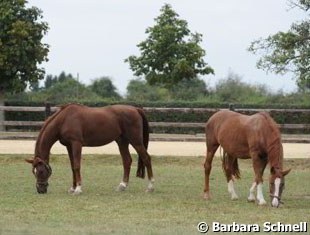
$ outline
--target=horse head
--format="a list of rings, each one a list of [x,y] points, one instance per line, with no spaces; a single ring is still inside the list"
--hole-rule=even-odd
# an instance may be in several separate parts
[[[35,159],[26,159],[26,162],[32,164],[32,171],[36,179],[36,186],[37,192],[41,194],[46,193],[47,193],[48,184],[48,180],[52,173],[52,169],[51,169],[50,165],[41,159],[37,157],[33,158]]]
[[[273,167],[271,167],[271,173],[269,181],[269,185],[271,201],[271,205],[274,207],[279,207],[280,203],[284,203],[281,200],[281,196],[283,191],[285,187],[285,179],[284,177],[292,170],[290,169],[284,171],[279,168]]]

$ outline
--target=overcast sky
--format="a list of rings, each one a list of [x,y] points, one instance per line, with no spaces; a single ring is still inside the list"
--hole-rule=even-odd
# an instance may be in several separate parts
[[[154,18],[159,16],[161,7],[166,3],[170,4],[174,10],[178,13],[180,18],[188,22],[188,28],[193,32],[197,32],[203,34],[203,40],[201,47],[205,49],[207,54],[205,60],[215,70],[215,74],[202,77],[209,86],[214,86],[217,80],[226,77],[229,72],[240,75],[244,81],[253,84],[265,84],[274,91],[282,90],[288,92],[296,90],[295,82],[289,75],[283,76],[272,74],[268,74],[256,68],[256,56],[246,50],[252,41],[261,37],[266,37],[279,31],[287,31],[292,23],[304,18],[303,12],[296,9],[290,10],[286,0],[189,0],[132,0],[128,1],[112,0],[55,0],[51,1],[29,0],[29,4],[40,8],[43,12],[43,20],[49,23],[49,32],[44,38],[44,42],[50,45],[49,61],[43,64],[47,74],[57,75],[63,71],[79,77],[80,81],[85,84],[90,84],[92,80],[104,76],[110,77],[120,93],[124,94],[129,80],[134,78],[133,73],[129,68],[128,63],[124,63],[124,59],[131,55],[139,55],[139,51],[136,45],[147,38],[146,29],[155,24]]]

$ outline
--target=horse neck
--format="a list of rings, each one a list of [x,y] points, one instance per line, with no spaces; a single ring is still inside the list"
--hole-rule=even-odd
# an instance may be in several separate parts
[[[283,147],[281,141],[281,139],[274,139],[276,140],[272,141],[268,147],[268,158],[270,166],[271,167],[282,170],[283,166]]]
[[[36,142],[35,153],[35,157],[38,157],[48,163],[49,161],[49,159],[50,151],[53,145],[57,140],[57,128],[54,128],[54,125],[50,123],[49,122],[48,126],[43,127],[40,132],[38,138]]]

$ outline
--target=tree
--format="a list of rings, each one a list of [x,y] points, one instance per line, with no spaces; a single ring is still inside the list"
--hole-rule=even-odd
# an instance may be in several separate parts
[[[179,83],[172,87],[172,89],[170,90],[172,98],[175,100],[181,100],[192,101],[200,99],[198,98],[202,98],[206,95],[207,91],[205,82],[203,80],[196,78],[189,80],[186,79],[179,82]]]
[[[192,34],[188,28],[186,21],[178,18],[178,14],[174,11],[170,5],[166,4],[161,8],[161,15],[155,19],[156,24],[152,27],[146,28],[146,34],[148,34],[148,38],[137,45],[141,52],[139,57],[133,55],[124,60],[129,63],[131,70],[134,71],[134,75],[139,76],[144,75],[146,80],[150,85],[159,84],[170,87],[184,79],[191,79],[196,78],[198,74],[203,75],[213,73],[213,69],[204,61],[205,51],[201,48],[199,44],[202,40],[202,35],[198,33]]]
[[[74,78],[71,73],[67,74],[63,71],[57,76],[49,75],[46,76],[44,83],[44,89],[48,89],[55,85],[55,84],[66,81],[67,80],[73,80]]]
[[[251,43],[249,50],[255,54],[261,52],[262,52],[262,56],[257,63],[257,67],[264,70],[274,72],[277,74],[283,74],[291,71],[295,76],[298,85],[301,90],[310,89],[310,26],[309,13],[307,19],[297,23],[293,23],[287,32],[279,32],[264,39],[259,39]],[[291,2],[291,5],[300,9],[306,12],[308,12],[310,8],[310,0],[296,0]]]
[[[117,93],[117,89],[113,84],[110,78],[108,77],[102,77],[102,78],[94,80],[90,86],[89,87],[91,90],[101,97],[106,98],[117,100],[121,99],[121,96]]]
[[[139,101],[143,100],[150,101],[155,101],[166,100],[166,101],[170,99],[169,91],[165,88],[160,87],[155,85],[150,85],[146,83],[146,81],[139,79],[133,79],[135,80],[130,80],[127,87],[127,99],[131,101]]]
[[[67,79],[57,83],[56,84],[47,90],[46,89],[47,99],[48,101],[54,103],[62,103],[79,102],[83,100],[100,100],[99,97],[88,88],[84,85],[74,79]]]
[[[38,64],[47,61],[47,56],[49,49],[48,45],[41,42],[43,36],[47,33],[48,27],[47,23],[39,20],[42,18],[41,11],[37,7],[26,8],[27,0],[1,0],[0,3],[0,94],[4,94],[6,92],[16,92],[23,91],[29,83],[34,83],[44,77],[44,69],[38,68]]]
[[[267,88],[263,85],[251,85],[246,83],[241,80],[241,76],[230,72],[226,78],[218,81],[216,85],[215,90],[213,95],[218,102],[225,102],[232,103],[230,102],[245,103],[259,103],[265,101],[270,94]]]

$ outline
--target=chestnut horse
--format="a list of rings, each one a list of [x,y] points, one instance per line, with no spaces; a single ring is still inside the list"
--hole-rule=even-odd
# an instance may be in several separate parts
[[[70,104],[61,107],[58,111],[48,118],[41,129],[36,142],[34,159],[25,160],[32,164],[34,174],[36,178],[36,187],[38,193],[47,193],[48,179],[52,172],[49,163],[50,150],[54,143],[57,141],[66,146],[70,160],[73,177],[73,182],[72,186],[68,191],[73,194],[78,194],[82,193],[81,184],[82,181],[80,171],[82,146],[103,146],[115,140],[118,145],[122,158],[124,172],[122,182],[118,185],[118,190],[123,191],[128,185],[132,159],[128,148],[130,143],[138,154],[138,158],[137,177],[145,178],[145,168],[146,166],[149,182],[147,191],[153,191],[153,181],[154,183],[151,160],[147,150],[149,139],[149,128],[147,119],[142,109],[124,105],[115,105],[99,108],[91,108],[86,106],[75,104]]]
[[[223,167],[228,183],[228,191],[231,195],[231,199],[234,200],[238,198],[234,188],[234,179],[239,177],[238,158],[243,159],[251,158],[252,160],[255,176],[248,198],[248,201],[256,202],[254,193],[257,186],[257,201],[260,206],[266,204],[263,194],[262,187],[263,180],[262,175],[268,162],[270,165],[270,175],[269,184],[271,203],[273,207],[278,207],[281,201],[281,195],[284,188],[284,176],[288,174],[290,170],[283,171],[283,150],[279,128],[275,122],[268,113],[262,112],[249,116],[226,110],[222,110],[214,114],[208,121],[205,128],[206,136],[207,153],[204,165],[205,171],[205,178],[204,199],[210,199],[209,181],[209,177],[212,166],[212,161],[215,153],[220,145],[223,149]]]

